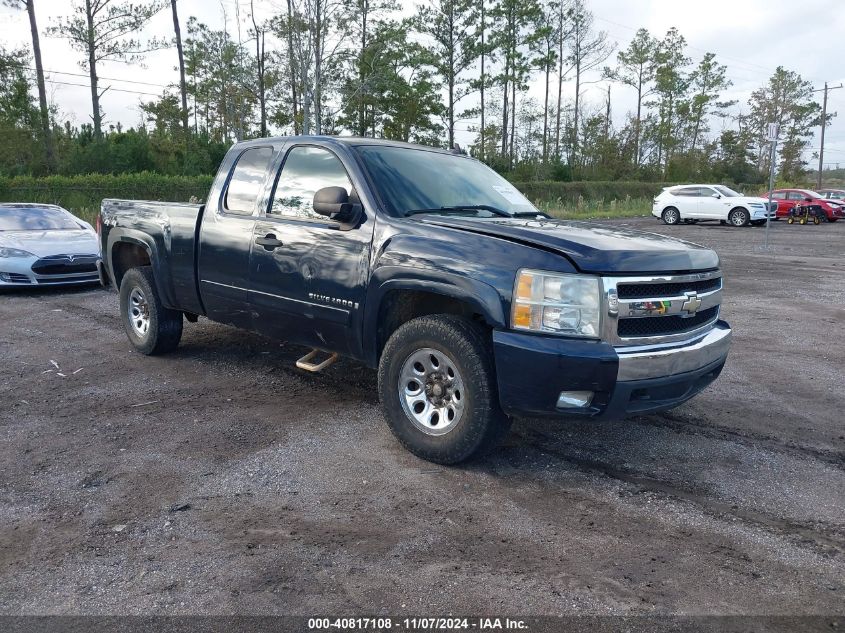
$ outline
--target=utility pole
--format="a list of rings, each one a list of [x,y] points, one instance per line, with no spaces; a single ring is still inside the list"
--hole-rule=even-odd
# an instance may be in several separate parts
[[[830,88],[826,81],[823,89],[814,90],[813,92],[824,92],[823,103],[823,107],[821,121],[821,134],[820,141],[819,164],[817,182],[817,189],[821,189],[823,181],[822,170],[823,170],[824,148],[827,109],[828,95],[828,91],[843,88],[843,84],[831,87]]]

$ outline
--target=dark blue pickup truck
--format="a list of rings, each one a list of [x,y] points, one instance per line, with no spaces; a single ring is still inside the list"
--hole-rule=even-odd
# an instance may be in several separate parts
[[[693,397],[720,374],[728,353],[732,330],[720,317],[722,278],[717,255],[707,248],[654,234],[552,219],[541,213],[509,183],[480,162],[454,152],[381,140],[326,137],[256,139],[235,145],[225,157],[204,205],[105,200],[98,223],[103,257],[101,280],[119,290],[121,316],[132,345],[145,354],[165,353],[177,347],[184,323],[202,316],[312,348],[297,364],[305,370],[318,371],[343,355],[378,369],[378,388],[384,416],[399,441],[416,455],[439,463],[455,463],[495,446],[509,430],[511,416],[575,415],[616,417],[670,409]]]

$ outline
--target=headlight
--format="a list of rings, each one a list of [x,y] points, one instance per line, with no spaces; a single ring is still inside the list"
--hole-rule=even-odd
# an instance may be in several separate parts
[[[520,270],[516,279],[513,298],[511,323],[514,329],[583,337],[598,337],[600,330],[600,297],[599,278],[590,276],[550,273],[532,270]]]
[[[17,258],[34,257],[34,255],[24,250],[13,248],[8,248],[2,247],[0,250],[0,258]]]

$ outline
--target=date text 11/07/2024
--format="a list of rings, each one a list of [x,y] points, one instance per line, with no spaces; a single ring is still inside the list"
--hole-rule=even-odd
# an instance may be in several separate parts
[[[390,630],[484,630],[526,630],[530,627],[525,620],[508,618],[488,617],[471,618],[439,617],[422,617],[398,618],[376,617],[372,618],[360,617],[353,618],[308,618],[308,630],[373,630],[377,631]]]

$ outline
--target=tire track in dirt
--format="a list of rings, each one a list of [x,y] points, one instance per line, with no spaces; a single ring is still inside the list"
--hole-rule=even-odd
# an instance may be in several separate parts
[[[708,492],[682,483],[665,480],[644,472],[622,468],[601,460],[584,457],[562,449],[557,438],[534,429],[525,432],[515,433],[526,445],[577,467],[583,472],[601,475],[634,487],[639,491],[655,493],[667,499],[679,499],[693,504],[714,518],[721,519],[731,516],[751,526],[762,528],[778,536],[789,538],[793,540],[797,537],[800,545],[812,547],[817,553],[827,556],[838,556],[845,553],[845,529],[822,522],[801,522],[713,498]]]

